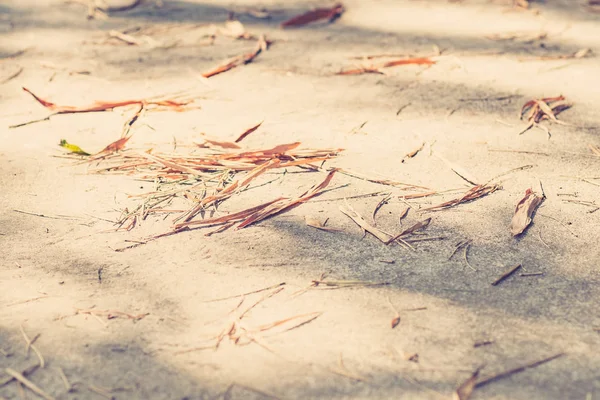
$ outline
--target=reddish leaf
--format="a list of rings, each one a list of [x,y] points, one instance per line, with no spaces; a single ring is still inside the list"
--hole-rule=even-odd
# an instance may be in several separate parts
[[[97,154],[103,154],[116,152],[122,150],[125,146],[125,145],[130,138],[131,137],[123,137],[114,142],[113,142],[107,146],[101,151]]]
[[[344,8],[341,3],[337,3],[331,8],[319,8],[291,18],[283,22],[280,27],[284,28],[287,27],[302,26],[307,24],[313,22],[326,19],[331,22],[338,18],[344,12]]]

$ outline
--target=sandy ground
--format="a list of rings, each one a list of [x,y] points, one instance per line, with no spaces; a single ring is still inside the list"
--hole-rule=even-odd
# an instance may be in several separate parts
[[[597,178],[600,159],[589,151],[588,144],[600,145],[600,64],[597,58],[539,60],[540,56],[568,55],[586,47],[600,55],[600,15],[587,11],[579,1],[548,0],[531,11],[514,11],[499,1],[346,1],[347,12],[334,23],[287,30],[278,29],[281,21],[318,4],[314,2],[166,1],[159,9],[152,1],[104,20],[86,20],[84,6],[61,1],[9,0],[0,4],[0,77],[3,81],[22,68],[21,75],[0,85],[0,207],[0,241],[4,250],[0,270],[0,367],[21,371],[38,362],[34,352],[26,353],[23,329],[47,362],[28,378],[55,399],[188,399],[345,398],[450,399],[454,389],[479,367],[487,376],[560,353],[563,357],[477,388],[472,399],[600,399],[600,275],[600,211],[564,199],[598,202],[599,180],[575,178]],[[229,140],[264,118],[264,125],[245,140],[251,148],[298,141],[311,148],[345,148],[343,155],[327,165],[441,190],[469,188],[436,154],[461,166],[482,182],[516,167],[533,166],[504,176],[501,190],[474,202],[440,212],[419,211],[452,195],[408,201],[412,208],[402,226],[430,217],[429,235],[447,239],[415,243],[415,251],[379,243],[339,211],[340,199],[381,190],[395,194],[377,215],[377,226],[397,233],[400,215],[407,204],[396,197],[407,192],[337,174],[331,187],[343,186],[295,209],[249,228],[206,237],[201,229],[177,234],[122,252],[113,251],[171,223],[152,217],[130,232],[109,232],[121,209],[132,204],[127,195],[150,191],[154,184],[129,177],[88,175],[85,167],[55,156],[65,153],[56,144],[64,138],[86,149],[100,149],[117,138],[132,108],[92,114],[54,116],[51,120],[14,129],[7,126],[45,116],[47,111],[21,90],[22,85],[62,104],[83,104],[94,100],[148,96],[193,89],[202,108],[182,113],[147,113],[136,126],[129,146],[144,149],[176,141],[182,150],[202,133]],[[283,290],[255,307],[244,320],[249,327],[304,313],[323,312],[315,321],[243,346],[225,340],[218,350],[192,350],[227,327],[229,315],[241,299],[205,302],[283,283]],[[218,36],[213,46],[206,44],[204,24],[225,22],[230,9],[239,12],[251,6],[278,11],[270,21],[238,14],[247,29],[276,41],[270,49],[250,64],[204,81],[198,75],[222,60],[253,48],[254,43]],[[282,195],[297,195],[324,178],[324,173],[278,174],[265,174],[257,183],[279,180],[226,201],[220,208],[222,215]],[[335,76],[339,69],[362,63],[350,57],[381,53],[431,55],[437,47],[443,53],[432,68],[409,66],[386,69],[386,75]],[[559,117],[570,125],[548,124],[553,137],[536,128],[520,136],[519,107],[529,99],[561,94],[575,105]],[[526,234],[515,240],[508,230],[514,208],[528,187],[539,192],[540,181],[547,197]],[[107,39],[109,30],[136,28],[166,28],[138,47]],[[387,286],[298,291],[325,272],[331,280],[389,282]],[[548,33],[542,40],[491,41],[484,36],[511,32]],[[75,308],[150,314],[138,320],[75,313]],[[382,196],[347,200],[367,220]],[[0,386],[0,399],[37,397],[13,383]],[[342,232],[324,232],[304,225],[305,215],[325,219]],[[458,241],[470,239],[469,268],[461,255],[448,259]],[[508,268],[521,262],[523,269],[498,286],[489,285]],[[402,164],[402,157],[425,141],[423,152]],[[392,303],[401,316],[400,325],[391,330]],[[259,300],[265,292],[246,296],[245,305]],[[74,388],[70,393],[61,377],[61,370]]]

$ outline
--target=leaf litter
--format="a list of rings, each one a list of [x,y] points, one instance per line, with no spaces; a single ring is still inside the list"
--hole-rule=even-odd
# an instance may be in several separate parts
[[[527,119],[528,125],[518,134],[522,134],[524,133],[533,127],[537,127],[543,130],[550,136],[549,129],[539,123],[545,120],[548,120],[558,124],[567,125],[566,123],[557,119],[557,115],[566,110],[572,107],[572,104],[566,102],[565,96],[560,95],[556,97],[551,97],[531,100],[526,102],[522,107],[520,113],[520,120]]]
[[[545,199],[545,196],[541,196],[537,194],[530,189],[527,189],[524,196],[517,205],[512,219],[510,229],[513,236],[520,236],[527,228],[531,224],[533,215],[537,209]]]

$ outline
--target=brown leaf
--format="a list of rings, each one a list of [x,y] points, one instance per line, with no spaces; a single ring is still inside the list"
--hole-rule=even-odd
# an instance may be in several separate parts
[[[37,101],[46,108],[58,114],[79,113],[95,112],[111,110],[115,108],[132,105],[142,105],[149,104],[173,108],[177,111],[181,111],[185,105],[187,105],[191,102],[181,102],[173,100],[160,100],[144,99],[132,100],[110,101],[97,101],[88,106],[62,106],[41,98],[28,89],[23,86],[23,90],[30,94]]]
[[[435,211],[453,207],[464,203],[472,201],[485,196],[489,194],[494,192],[501,187],[497,184],[487,184],[485,185],[477,185],[472,188],[468,191],[461,197],[430,207],[423,209],[423,211]]]
[[[101,151],[97,154],[103,154],[112,153],[123,150],[124,147],[127,142],[130,138],[132,136],[127,136],[129,137],[123,137],[112,143],[108,145]]]
[[[378,65],[366,66],[358,68],[352,69],[343,70],[337,73],[337,75],[355,75],[368,73],[385,74],[379,69],[384,68],[405,65],[432,65],[437,63],[429,58],[419,57],[417,58],[412,58],[396,60],[389,61]]]
[[[262,124],[265,121],[261,121],[261,122],[254,126],[248,129],[239,136],[235,141],[235,143],[238,143],[248,136],[250,134],[257,130]]]
[[[305,25],[309,23],[317,21],[326,19],[331,22],[338,18],[344,11],[344,6],[340,3],[336,3],[333,7],[329,8],[319,8],[291,18],[281,23],[281,28],[292,27],[296,27]]]
[[[513,236],[517,236],[523,233],[532,221],[531,217],[535,211],[543,201],[544,197],[538,195],[530,189],[527,189],[524,198],[520,200],[516,207],[514,215],[512,219],[510,229]]]
[[[337,75],[357,75],[369,73],[380,74],[385,74],[376,67],[362,67],[360,68],[345,70],[343,70],[337,73]]]
[[[401,321],[401,317],[399,315],[392,319],[391,324],[391,328],[393,329],[397,326],[398,326]]]
[[[475,388],[476,383],[479,376],[480,369],[476,369],[472,374],[472,375],[457,388],[453,395],[453,400],[469,400]]]
[[[419,222],[418,222],[387,241],[386,244],[389,244],[399,239],[403,236],[414,233],[415,232],[419,230],[426,229],[430,223],[432,218],[428,218],[424,220]]]
[[[267,50],[271,42],[266,40],[265,36],[261,35],[258,39],[257,43],[253,51],[232,58],[228,60],[222,64],[210,70],[203,73],[202,75],[205,79],[230,70],[240,65],[247,64],[251,62],[262,52]]]

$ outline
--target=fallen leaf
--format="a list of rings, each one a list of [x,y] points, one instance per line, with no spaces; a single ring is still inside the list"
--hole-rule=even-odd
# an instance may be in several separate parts
[[[113,153],[122,150],[125,146],[125,145],[130,138],[130,136],[128,137],[124,137],[117,140],[106,146],[103,150],[96,154],[98,155],[102,154]]]
[[[239,136],[235,141],[235,143],[239,143],[240,142],[250,134],[257,130],[262,124],[265,121],[261,121],[261,122],[254,126],[248,129]]]
[[[488,184],[484,185],[477,185],[468,190],[464,195],[458,198],[430,207],[423,209],[423,211],[435,211],[453,207],[464,203],[472,201],[485,196],[496,191],[496,190],[500,189],[500,185],[496,184]]]
[[[329,8],[319,8],[291,18],[281,23],[281,28],[292,27],[296,27],[301,26],[317,21],[324,20],[328,20],[328,22],[332,22],[340,16],[344,11],[344,6],[340,3],[336,3],[333,7]]]
[[[530,189],[527,189],[524,198],[520,200],[516,207],[514,215],[512,219],[510,229],[513,236],[517,236],[523,233],[532,221],[532,216],[536,210],[543,201],[544,197],[538,195]]]
[[[203,73],[201,77],[208,78],[217,75],[230,70],[238,66],[250,63],[262,52],[267,50],[271,43],[269,40],[268,42],[263,34],[259,38],[253,51],[234,57],[228,60],[222,64],[210,70]]]
[[[406,154],[401,161],[403,163],[407,160],[414,157],[424,148],[425,144],[425,142],[422,142],[421,145],[420,145],[413,150]]]
[[[385,74],[381,70],[381,68],[387,68],[396,66],[407,65],[426,65],[430,66],[436,63],[436,61],[434,61],[429,58],[421,57],[411,58],[396,60],[388,61],[379,65],[364,66],[359,68],[342,70],[336,74],[339,75],[355,75],[368,73]]]
[[[384,68],[405,65],[433,65],[437,63],[429,58],[421,57],[416,58],[412,58],[396,60],[389,61],[384,63],[383,66]]]
[[[115,108],[132,105],[140,105],[149,104],[173,108],[175,111],[182,111],[184,106],[189,104],[191,102],[183,102],[172,100],[163,100],[147,99],[112,101],[97,101],[88,106],[62,106],[41,98],[28,89],[23,86],[23,90],[30,94],[33,98],[46,108],[58,114],[79,113],[95,112],[111,110]]]
[[[459,386],[456,390],[453,395],[453,400],[469,400],[475,388],[476,383],[479,376],[480,369],[477,369],[472,373],[470,377]]]
[[[384,243],[387,243],[392,237],[391,235],[380,230],[376,228],[371,225],[359,214],[350,206],[346,204],[346,207],[342,206],[339,206],[340,211],[346,215],[350,218],[360,227],[365,231],[368,232]]]
[[[392,319],[391,324],[391,328],[393,329],[401,322],[401,318],[399,315]]]
[[[86,152],[76,145],[68,143],[65,139],[61,139],[58,145],[66,149],[70,152],[75,154],[87,156],[91,155],[92,154]]]

